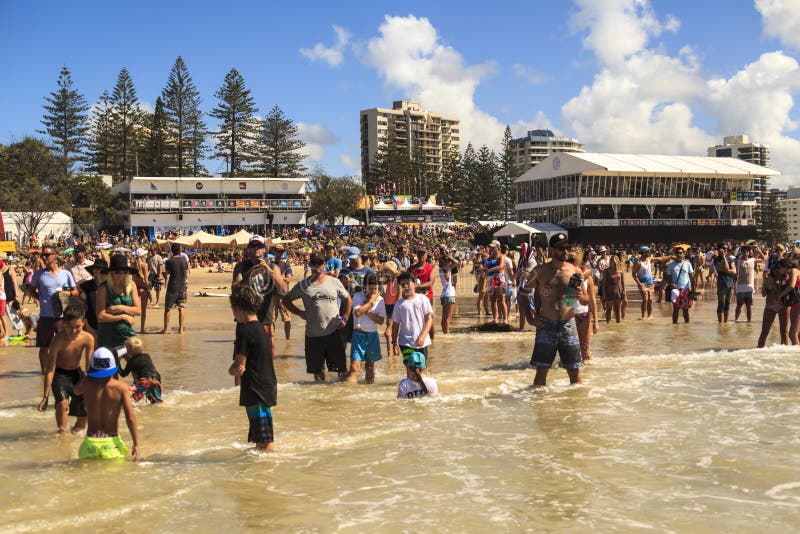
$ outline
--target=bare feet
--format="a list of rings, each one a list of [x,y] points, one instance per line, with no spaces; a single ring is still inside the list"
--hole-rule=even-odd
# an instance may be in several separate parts
[[[349,373],[346,378],[347,383],[357,383],[358,379],[358,375],[355,373]]]
[[[323,372],[319,372],[321,373],[316,373],[314,374],[314,378],[315,382],[320,382],[324,383],[325,381],[325,373]]]
[[[165,335],[169,333],[166,329],[164,329],[159,332],[160,334],[164,334]]]

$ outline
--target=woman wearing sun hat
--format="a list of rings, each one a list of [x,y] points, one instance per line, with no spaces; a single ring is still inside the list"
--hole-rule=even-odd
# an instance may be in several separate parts
[[[121,254],[116,254],[110,258],[109,265],[103,272],[107,274],[107,279],[98,288],[96,301],[98,324],[97,347],[115,348],[123,346],[126,339],[135,336],[134,326],[136,319],[141,313],[141,301],[136,287],[132,281],[132,275],[136,270],[128,266],[127,258]]]

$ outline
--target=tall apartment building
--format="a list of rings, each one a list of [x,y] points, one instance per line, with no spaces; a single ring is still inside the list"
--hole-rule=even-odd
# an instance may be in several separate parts
[[[730,157],[737,158],[758,165],[766,167],[770,167],[769,146],[763,144],[751,143],[748,135],[744,134],[724,137],[723,144],[708,148],[708,157]]]
[[[708,157],[728,157],[737,158],[746,162],[766,167],[770,167],[770,150],[768,145],[750,142],[749,136],[745,134],[730,136],[723,137],[723,144],[712,147],[708,147],[707,151]],[[760,212],[769,188],[769,178],[765,176],[761,180],[760,184],[756,184],[757,204],[755,213],[756,219],[760,221]]]
[[[458,150],[460,145],[459,118],[422,110],[418,103],[406,101],[393,101],[392,109],[376,108],[360,110],[361,152],[361,160],[362,176],[366,183],[374,183],[381,178],[374,176],[374,162],[380,147],[388,147],[390,142],[396,143],[412,158],[421,151],[428,169],[428,177],[440,179],[442,170],[442,156],[453,149]]]
[[[585,152],[583,146],[577,139],[557,136],[550,130],[530,130],[525,137],[511,140],[511,146],[515,156],[515,165],[519,176],[555,152]]]
[[[791,186],[788,190],[783,192],[784,198],[779,198],[778,203],[779,207],[783,210],[785,215],[789,240],[794,241],[800,239],[800,187],[796,186]]]

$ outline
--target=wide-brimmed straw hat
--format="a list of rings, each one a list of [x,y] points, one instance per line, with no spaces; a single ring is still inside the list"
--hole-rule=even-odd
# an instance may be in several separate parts
[[[106,273],[118,271],[125,271],[130,274],[134,274],[138,271],[134,268],[130,267],[126,256],[121,254],[116,254],[110,258],[109,267],[101,272]]]

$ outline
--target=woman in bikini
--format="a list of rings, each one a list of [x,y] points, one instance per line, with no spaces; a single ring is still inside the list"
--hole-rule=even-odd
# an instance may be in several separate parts
[[[789,263],[784,260],[781,260],[773,266],[769,273],[765,278],[762,287],[762,296],[766,297],[766,304],[763,312],[762,329],[758,342],[758,348],[764,347],[776,315],[779,317],[779,324],[781,344],[788,345],[789,341],[787,330],[787,326],[789,321],[789,308],[783,305],[780,300],[780,294],[784,291],[787,274],[791,267]]]
[[[606,270],[602,280],[601,291],[605,307],[606,322],[609,323],[611,319],[611,314],[613,309],[616,323],[621,322],[621,310],[622,302],[625,297],[624,277],[622,275],[621,263],[618,257],[614,256],[610,260],[608,270]]]

